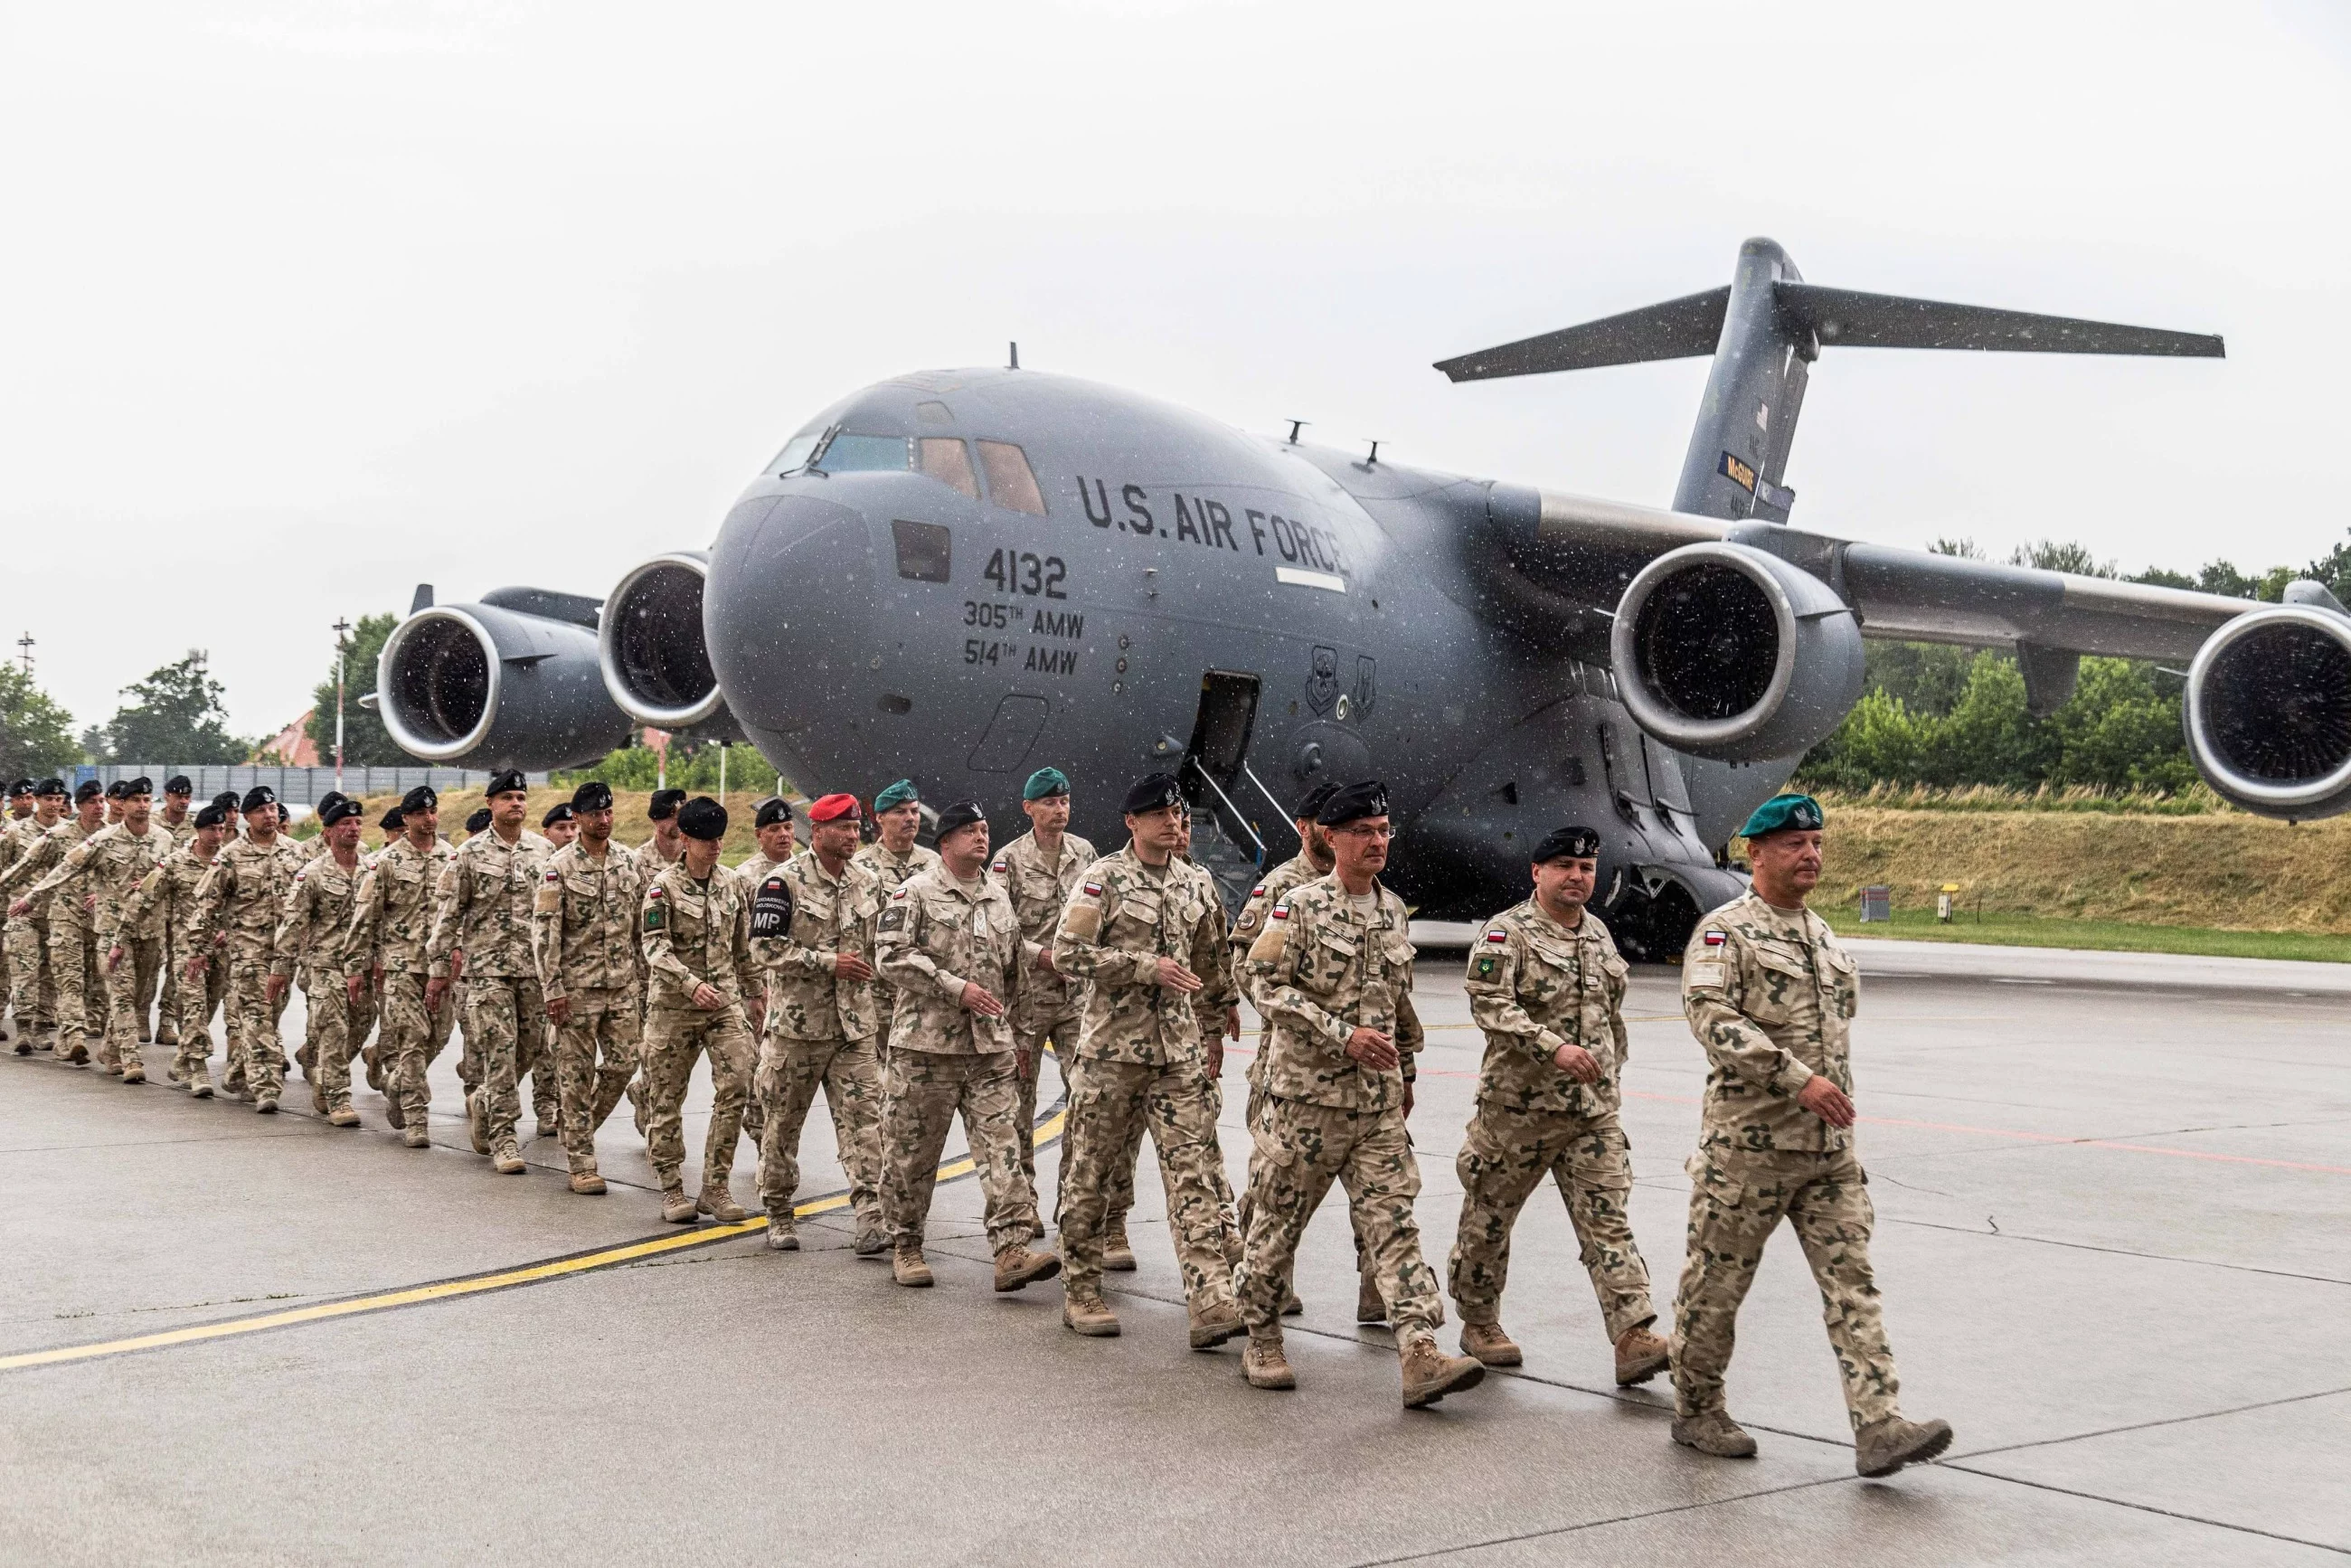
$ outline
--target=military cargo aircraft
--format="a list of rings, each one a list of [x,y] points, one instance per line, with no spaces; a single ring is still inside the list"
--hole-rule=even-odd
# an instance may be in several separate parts
[[[1671,508],[1646,507],[1435,471],[1286,437],[1263,437],[1132,392],[1012,367],[903,374],[856,392],[807,421],[753,479],[705,549],[664,551],[628,572],[604,600],[521,587],[436,605],[428,586],[382,650],[379,709],[398,743],[422,759],[543,768],[586,763],[639,727],[749,739],[799,789],[861,793],[911,775],[932,802],[972,797],[1009,814],[1028,770],[1050,762],[1073,779],[1078,831],[1117,842],[1116,801],[1140,772],[1177,771],[1199,817],[1195,851],[1232,896],[1297,845],[1290,808],[1319,779],[1384,779],[1401,833],[1389,880],[1428,917],[1479,917],[1525,894],[1527,852],[1552,826],[1573,820],[1602,832],[1602,912],[1634,953],[1672,956],[1698,915],[1741,888],[1719,853],[1743,819],[1842,718],[1862,692],[1866,636],[2012,649],[2036,713],[2066,699],[2084,653],[2187,661],[2187,738],[2202,774],[2229,800],[2272,816],[2318,817],[2351,805],[2351,619],[2319,583],[2297,582],[2277,606],[1828,538],[1793,526],[1786,470],[1808,374],[1823,350],[1861,347],[2220,357],[2220,338],[1854,292],[1806,284],[1779,245],[1752,239],[1728,286],[1440,362],[1455,382],[1712,354],[1713,365]]]

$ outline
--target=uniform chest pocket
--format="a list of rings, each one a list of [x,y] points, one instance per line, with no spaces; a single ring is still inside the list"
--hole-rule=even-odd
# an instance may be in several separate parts
[[[1156,934],[1162,923],[1164,911],[1158,895],[1130,895],[1121,899],[1112,918],[1112,927],[1131,936]]]
[[[600,879],[590,874],[574,873],[562,879],[562,886],[573,898],[593,902],[599,898],[602,890]]]
[[[836,901],[833,897],[802,896],[796,904],[797,912],[804,915],[819,927],[829,927],[836,911]]]
[[[1526,949],[1530,960],[1528,978],[1548,988],[1564,989],[1576,988],[1580,984],[1581,967],[1573,945],[1531,938],[1527,941]]]
[[[1308,956],[1315,976],[1326,981],[1342,975],[1356,963],[1359,954],[1359,940],[1353,933],[1343,930],[1322,929],[1316,932]]]
[[[1809,966],[1802,956],[1758,943],[1750,950],[1753,961],[1751,979],[1744,998],[1744,1009],[1757,1019],[1769,1023],[1790,1022],[1815,984]]]
[[[1856,1016],[1859,988],[1858,968],[1855,960],[1842,949],[1823,947],[1822,951],[1831,998],[1832,1009],[1838,1018],[1849,1019]]]

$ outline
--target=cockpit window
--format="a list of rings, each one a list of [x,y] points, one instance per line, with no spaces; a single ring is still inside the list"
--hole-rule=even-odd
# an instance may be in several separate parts
[[[815,465],[824,471],[832,474],[864,471],[906,471],[910,468],[910,441],[906,437],[843,434],[836,435],[818,455]]]
[[[822,426],[799,433],[792,437],[770,463],[768,472],[780,476],[790,475],[803,470],[825,433]]]
[[[924,437],[918,443],[921,473],[947,485],[973,500],[978,499],[978,485],[964,442],[956,438]]]
[[[977,444],[981,466],[986,476],[990,499],[998,507],[1041,517],[1048,515],[1040,489],[1021,447],[1014,444],[979,439]]]

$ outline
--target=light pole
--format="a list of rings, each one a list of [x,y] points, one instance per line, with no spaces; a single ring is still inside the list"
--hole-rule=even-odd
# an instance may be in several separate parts
[[[340,617],[332,628],[338,635],[337,685],[337,703],[334,738],[336,789],[341,791],[344,782],[344,723],[346,635],[351,628],[347,620]]]
[[[28,631],[16,642],[21,651],[20,658],[24,673],[28,681],[32,677],[34,666],[33,650],[37,642]]]

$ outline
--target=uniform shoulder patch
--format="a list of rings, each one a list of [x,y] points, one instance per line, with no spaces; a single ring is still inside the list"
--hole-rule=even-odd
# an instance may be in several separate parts
[[[1725,945],[1728,936],[1723,930],[1710,928],[1704,931],[1702,937],[1703,945],[1708,947],[1719,947]]]
[[[1260,883],[1251,889],[1249,897],[1252,899],[1262,897],[1267,890],[1265,884]]]
[[[1490,956],[1480,956],[1477,962],[1477,969],[1480,977],[1491,977],[1497,967],[1497,960]]]
[[[1502,928],[1490,928],[1485,933],[1484,941],[1489,944],[1502,944],[1507,942],[1507,934]]]
[[[1103,886],[1101,883],[1090,881],[1081,884],[1083,894],[1088,896],[1098,897],[1103,894]]]
[[[883,911],[878,922],[878,930],[897,931],[903,925],[905,912],[903,906],[893,903],[893,906]]]
[[[1290,918],[1290,909],[1289,900],[1285,899],[1275,904],[1270,913],[1270,917],[1275,920],[1285,921]]]
[[[780,873],[772,873],[762,881],[752,902],[749,935],[753,937],[781,937],[788,931],[793,915],[794,903],[788,879]]]
[[[1007,874],[1008,868],[1008,862],[1003,858],[998,858],[991,864],[991,871],[995,873],[1000,875]]]

